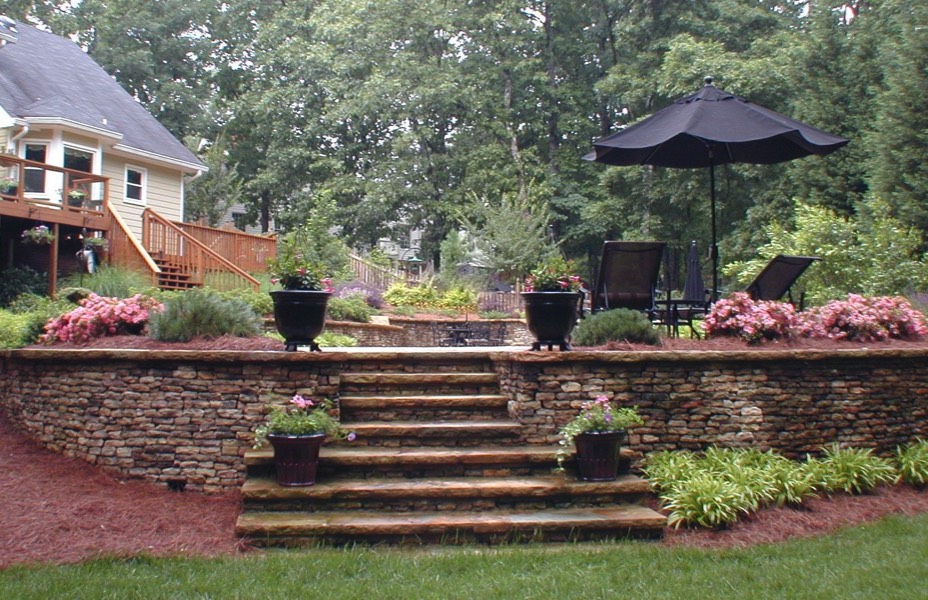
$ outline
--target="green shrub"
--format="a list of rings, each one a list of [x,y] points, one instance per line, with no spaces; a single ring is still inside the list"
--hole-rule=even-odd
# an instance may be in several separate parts
[[[238,300],[243,302],[249,306],[255,314],[261,316],[272,315],[274,309],[273,300],[269,293],[261,291],[255,291],[251,288],[237,288],[218,292],[220,297],[226,300]]]
[[[904,447],[897,447],[895,458],[900,477],[907,484],[919,487],[923,487],[928,485],[928,441],[917,439],[916,441]]]
[[[19,348],[30,344],[29,336],[30,324],[30,317],[28,313],[20,314],[4,309],[0,309],[0,349],[4,349]]]
[[[151,313],[149,323],[149,336],[157,340],[171,342],[184,342],[196,337],[215,338],[227,335],[242,337],[250,337],[260,335],[262,328],[262,321],[245,302],[237,299],[225,299],[215,292],[207,289],[192,289],[166,301],[163,311]]]
[[[353,295],[348,297],[342,298],[334,297],[330,298],[327,307],[327,318],[339,321],[350,321],[364,323],[370,322],[370,318],[376,311],[368,305],[362,296]]]
[[[357,339],[351,336],[343,334],[339,334],[326,331],[323,331],[315,340],[318,345],[325,347],[354,347],[358,345]]]
[[[871,491],[880,485],[894,483],[898,478],[898,473],[890,461],[874,455],[871,449],[842,448],[836,443],[825,448],[823,457],[817,467],[824,469],[824,480],[828,482],[830,491],[842,490],[848,493],[859,494]]]
[[[479,317],[486,320],[495,320],[508,319],[513,316],[508,313],[500,311],[491,310],[489,311],[482,311],[478,312]]]
[[[613,341],[656,345],[660,343],[660,337],[657,330],[643,313],[627,309],[615,309],[594,314],[580,322],[572,336],[572,343],[577,346],[600,346]]]
[[[410,286],[403,284],[393,284],[384,294],[384,299],[390,304],[394,306],[411,306],[423,308],[428,308],[437,306],[440,296],[438,291],[432,284],[424,284],[417,286]]]
[[[27,330],[24,334],[24,345],[35,343],[44,330],[46,323],[72,310],[75,306],[76,302],[60,296],[56,301],[43,295],[29,294],[21,294],[9,307],[10,311],[22,315],[27,318],[28,322]]]
[[[669,488],[676,483],[684,480],[695,470],[697,462],[697,456],[689,451],[659,451],[648,455],[645,460],[642,469],[651,485],[658,492]]]
[[[462,287],[457,287],[447,291],[441,295],[437,302],[437,307],[440,308],[462,311],[471,311],[476,310],[477,304],[477,296],[476,292],[470,289]]]
[[[61,287],[85,288],[103,297],[127,298],[143,292],[151,287],[151,280],[142,273],[118,267],[107,265],[102,265],[92,274],[73,274],[68,276],[61,281]]]
[[[736,522],[741,514],[749,513],[749,504],[744,495],[735,484],[705,472],[700,472],[689,477],[684,483],[670,487],[661,494],[664,509],[671,511],[668,517],[668,525],[678,527],[684,524],[692,524],[712,528],[723,526]]]
[[[49,286],[45,275],[39,273],[28,267],[11,267],[0,272],[0,308],[8,307],[17,297],[23,294],[44,294]]]

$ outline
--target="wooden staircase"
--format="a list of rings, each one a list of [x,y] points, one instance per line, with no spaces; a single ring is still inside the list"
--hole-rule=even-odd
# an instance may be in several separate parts
[[[157,256],[153,256],[154,263],[161,269],[157,279],[158,288],[166,290],[184,290],[200,286],[192,281],[192,274],[181,264]]]
[[[323,447],[317,483],[312,487],[284,488],[275,483],[272,449],[257,450],[246,453],[247,479],[243,487],[243,509],[235,531],[258,545],[295,545],[321,543],[439,543],[556,541],[629,537],[660,538],[666,518],[640,504],[650,490],[646,480],[625,473],[614,482],[583,482],[570,475],[553,473],[557,446],[525,445],[520,439],[520,425],[507,416],[507,399],[499,393],[498,378],[487,361],[469,358],[441,365],[429,364],[430,372],[415,372],[415,365],[397,364],[393,371],[342,373],[340,405],[343,424],[358,434],[356,442]]]

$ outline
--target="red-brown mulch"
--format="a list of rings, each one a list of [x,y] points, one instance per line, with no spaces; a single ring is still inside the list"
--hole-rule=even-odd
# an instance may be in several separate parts
[[[189,492],[173,492],[168,489],[139,481],[120,481],[86,462],[49,451],[15,430],[4,418],[0,417],[0,547],[0,568],[18,563],[35,562],[69,563],[104,555],[131,555],[142,553],[164,556],[183,555],[228,555],[238,552],[239,540],[232,534],[241,503],[239,492],[210,496]]]
[[[209,556],[234,555],[244,550],[246,545],[232,534],[242,502],[237,492],[212,497],[191,492],[173,492],[146,482],[118,480],[82,461],[45,450],[0,418],[0,503],[4,520],[0,532],[0,568],[31,562],[72,563],[100,556],[125,556],[143,553],[161,556]],[[808,509],[766,509],[726,530],[666,529],[663,545],[711,548],[741,547],[827,533],[844,526],[875,520],[889,514],[911,515],[928,512],[928,494],[905,486],[880,488],[874,495],[836,497],[808,502]]]
[[[215,497],[189,492],[175,492],[144,482],[118,480],[87,463],[43,449],[0,417],[0,510],[3,517],[0,529],[0,568],[27,562],[69,563],[107,555],[235,555],[246,547],[233,533],[234,525],[242,502],[237,491]],[[766,509],[725,530],[666,529],[663,545],[711,548],[742,547],[828,533],[841,527],[866,522],[891,514],[911,515],[928,512],[928,491],[918,491],[905,486],[883,487],[872,495],[835,497],[810,501],[804,509]],[[221,338],[217,340],[197,340],[184,344],[166,344],[141,336],[121,336],[96,340],[86,345],[56,345],[52,348],[70,347],[214,350],[281,350],[282,343],[264,338]],[[802,341],[786,344],[747,346],[735,339],[697,340],[669,340],[661,350],[757,350],[809,348],[926,348],[928,343],[899,341],[865,344]],[[620,345],[611,349],[655,350],[650,346]]]

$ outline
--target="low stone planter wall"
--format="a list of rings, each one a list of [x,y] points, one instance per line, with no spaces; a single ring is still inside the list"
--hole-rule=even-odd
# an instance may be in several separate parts
[[[928,350],[716,352],[482,352],[477,348],[465,351],[470,360],[490,360],[500,378],[501,391],[510,397],[510,415],[522,423],[524,443],[555,443],[557,429],[574,415],[579,405],[603,392],[623,404],[638,405],[647,424],[630,432],[630,444],[639,454],[661,449],[700,449],[711,445],[776,449],[796,458],[836,441],[886,452],[917,437],[928,438]],[[213,492],[239,486],[244,478],[243,456],[270,403],[287,401],[295,393],[332,396],[338,393],[341,373],[391,366],[427,372],[430,367],[453,368],[452,359],[434,352],[394,353],[377,351],[308,353],[79,350],[40,350],[0,351],[0,413],[45,446],[125,475],[162,483],[183,479],[189,489]]]
[[[432,322],[419,319],[396,317],[390,317],[389,324],[359,323],[340,321],[326,321],[326,332],[349,335],[357,339],[359,346],[382,347],[433,347],[438,345],[432,329]],[[524,321],[519,319],[504,319],[488,321],[494,329],[502,327],[504,331],[504,345],[523,346],[530,346],[534,340]],[[442,325],[456,323],[465,323],[465,321],[447,319],[435,322]]]

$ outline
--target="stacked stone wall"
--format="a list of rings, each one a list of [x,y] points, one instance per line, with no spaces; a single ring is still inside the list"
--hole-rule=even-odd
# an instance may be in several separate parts
[[[474,348],[469,360],[487,360],[499,377],[501,391],[508,399],[509,415],[522,423],[524,443],[557,443],[557,429],[574,415],[582,403],[604,393],[624,405],[637,405],[647,422],[630,433],[630,445],[639,454],[662,449],[700,449],[712,445],[774,449],[797,458],[835,441],[887,452],[918,437],[928,438],[928,351],[810,351],[738,353],[505,352],[481,354]],[[48,448],[97,464],[120,475],[164,483],[182,480],[190,490],[219,491],[240,485],[244,477],[243,455],[271,403],[287,401],[294,393],[334,397],[339,391],[341,373],[403,368],[426,372],[458,369],[450,356],[428,352],[397,354],[372,350],[359,354],[339,352],[163,352],[100,350],[24,350],[0,352],[0,414]]]

